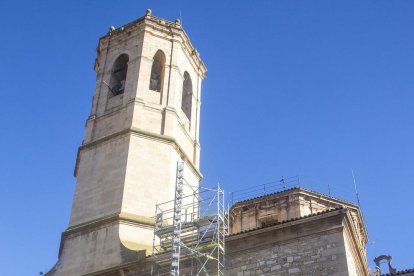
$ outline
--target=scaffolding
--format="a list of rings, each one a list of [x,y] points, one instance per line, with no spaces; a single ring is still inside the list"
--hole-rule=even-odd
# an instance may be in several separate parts
[[[219,185],[215,188],[208,188],[200,186],[192,186],[184,179],[184,164],[178,161],[177,166],[175,196],[173,200],[156,205],[154,237],[153,244],[153,252],[156,263],[156,268],[153,273],[155,275],[162,275],[179,276],[180,274],[191,275],[224,275],[224,266],[225,238],[228,234],[228,213],[225,207],[224,198],[224,192]]]

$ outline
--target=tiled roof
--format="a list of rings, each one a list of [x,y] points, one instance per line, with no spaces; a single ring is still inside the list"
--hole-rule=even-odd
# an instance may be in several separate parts
[[[280,222],[276,222],[272,224],[267,225],[262,227],[258,227],[232,234],[229,236],[235,236],[241,234],[252,232],[257,230],[266,228],[271,227],[277,225],[283,224],[294,221],[300,220],[305,218],[318,216],[323,214],[328,213],[339,210],[345,209],[347,209],[341,206],[339,207],[330,209],[316,213],[300,217],[294,218],[287,220],[282,221]]]
[[[297,186],[294,187],[276,192],[267,194],[260,196],[255,197],[239,201],[234,203],[233,206],[234,206],[240,203],[248,202],[253,200],[275,195],[287,192],[296,190],[300,190],[304,191],[318,194],[330,199],[344,203],[350,205],[356,206],[356,204],[352,202],[341,199],[336,198],[329,195],[324,194],[308,189]]]
[[[398,271],[396,273],[392,273],[392,274],[390,273],[380,275],[382,276],[388,276],[397,275],[401,275],[410,273],[414,273],[414,269],[408,269],[404,270]]]
[[[355,202],[354,204],[353,202],[341,199],[328,195],[318,192],[308,189],[304,188],[300,188],[300,189],[305,191],[319,194],[327,198],[329,198],[337,201],[342,202],[349,205],[357,206]]]
[[[243,200],[235,202],[233,205],[233,206],[237,204],[246,202],[257,199],[266,197],[283,193],[290,191],[292,191],[296,189],[300,189],[301,188],[297,186],[292,188],[287,189],[272,193],[267,194],[260,196],[255,197]]]

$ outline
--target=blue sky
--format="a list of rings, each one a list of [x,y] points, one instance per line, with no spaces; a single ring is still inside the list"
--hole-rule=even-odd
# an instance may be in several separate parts
[[[0,89],[3,103],[0,113],[2,125],[0,165],[1,181],[0,275],[37,275],[41,271],[47,271],[57,260],[61,232],[67,227],[75,181],[73,174],[77,148],[81,142],[95,84],[93,65],[98,38],[105,34],[110,25],[119,26],[144,15],[146,9],[151,7],[154,15],[171,20],[181,17],[183,25],[207,65],[208,73],[203,85],[201,129],[202,158],[201,165],[205,185],[215,185],[218,181],[228,192],[298,174],[302,186],[326,193],[339,197],[354,201],[351,169],[354,170],[369,235],[368,260],[371,267],[373,257],[382,254],[391,254],[397,269],[414,268],[412,249],[414,245],[413,231],[414,157],[414,76],[414,1],[410,0],[346,0],[231,1],[88,1],[4,1],[0,2],[1,44]]]

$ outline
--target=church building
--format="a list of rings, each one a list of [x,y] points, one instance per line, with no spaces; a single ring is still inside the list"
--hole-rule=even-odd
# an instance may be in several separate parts
[[[177,183],[185,179],[185,187],[198,187],[202,178],[200,170],[200,145],[199,141],[201,85],[208,70],[178,20],[172,22],[153,16],[149,9],[144,16],[119,28],[111,27],[106,35],[99,39],[95,64],[96,86],[83,140],[78,150],[75,168],[76,188],[68,227],[62,234],[57,263],[46,275],[51,276],[88,275],[126,276],[139,275],[227,275],[232,276],[267,275],[351,275],[366,276],[370,275],[366,257],[367,232],[359,206],[351,203],[299,187],[294,187],[235,202],[225,212],[203,217],[199,214],[202,205],[194,208],[199,215],[178,222],[184,215],[181,188]],[[174,202],[173,215],[169,220],[156,213],[156,207],[163,202]],[[159,229],[172,232],[167,244],[163,244],[161,252],[154,252],[154,243],[162,239],[154,235]],[[208,238],[218,244],[210,255],[206,253],[209,248],[205,243]],[[181,234],[191,223],[192,227],[186,236]],[[198,237],[197,246],[191,247],[195,242],[193,235]],[[198,198],[198,192],[193,192],[193,196]]]

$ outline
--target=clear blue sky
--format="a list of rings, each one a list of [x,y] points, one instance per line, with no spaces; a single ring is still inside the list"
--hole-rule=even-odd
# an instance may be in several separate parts
[[[2,96],[0,144],[2,148],[0,158],[1,187],[0,214],[0,275],[35,275],[52,267],[57,259],[61,233],[67,227],[75,181],[73,173],[77,149],[81,142],[95,84],[93,65],[98,38],[106,33],[110,25],[119,26],[143,15],[149,6],[154,15],[172,20],[181,16],[184,27],[208,67],[208,74],[203,84],[201,134],[202,153],[201,168],[207,185],[221,184],[228,191],[279,179],[283,176],[300,175],[301,185],[326,193],[329,184],[333,195],[353,200],[352,167],[355,173],[369,235],[368,258],[370,266],[375,255],[391,254],[398,269],[414,267],[413,207],[414,181],[414,0],[361,0],[245,1],[4,1],[0,2],[1,44],[0,89]]]

